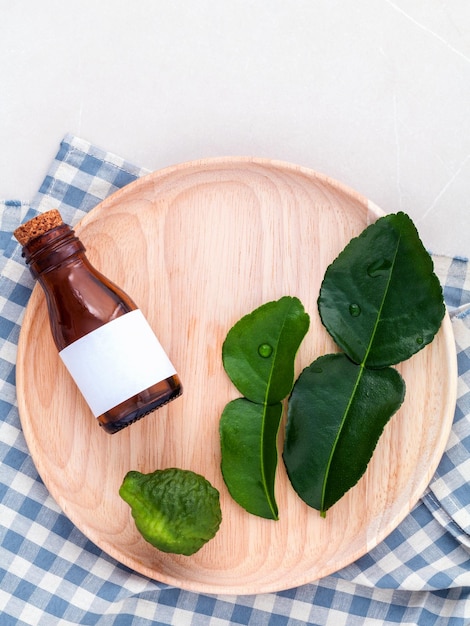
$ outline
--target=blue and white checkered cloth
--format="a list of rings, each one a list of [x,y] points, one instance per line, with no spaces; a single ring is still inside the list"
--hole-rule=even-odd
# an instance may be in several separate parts
[[[30,205],[17,201],[0,202],[0,390],[0,626],[53,626],[57,625],[136,626],[226,626],[233,623],[254,626],[300,626],[306,624],[322,626],[442,625],[461,626],[470,624],[470,274],[467,260],[434,256],[435,268],[443,284],[446,302],[451,315],[457,348],[459,373],[458,400],[452,432],[444,455],[429,488],[407,518],[375,549],[338,573],[302,587],[277,593],[248,596],[216,596],[189,592],[150,580],[119,564],[91,543],[61,512],[39,477],[26,446],[19,421],[15,387],[16,350],[23,312],[34,284],[20,256],[20,250],[11,233],[24,220],[51,208],[59,208],[66,221],[72,224],[111,193],[147,172],[74,136],[66,136],[34,201]]]

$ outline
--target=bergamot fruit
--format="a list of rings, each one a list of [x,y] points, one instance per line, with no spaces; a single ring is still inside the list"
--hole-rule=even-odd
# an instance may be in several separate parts
[[[177,468],[169,468],[146,474],[130,470],[125,477],[119,491],[120,496],[129,504],[137,528],[145,540],[161,551],[186,555],[194,554],[208,541],[214,537],[218,530],[221,522],[220,496],[218,490],[204,477],[191,471]]]

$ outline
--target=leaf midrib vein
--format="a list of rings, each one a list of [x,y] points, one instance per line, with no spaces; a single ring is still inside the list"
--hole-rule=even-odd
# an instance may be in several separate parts
[[[371,336],[366,352],[362,361],[359,365],[360,369],[358,376],[346,408],[335,438],[327,464],[322,487],[321,503],[320,508],[321,515],[325,516],[326,512],[324,508],[326,489],[329,477],[330,469],[337,445],[357,390],[364,371],[366,362],[373,344],[375,336],[389,289],[392,275],[395,265],[402,234],[399,232],[394,255],[391,265],[391,267],[387,282]]]
[[[327,485],[331,466],[335,451],[342,431],[352,404],[355,395],[361,379],[365,368],[362,362],[359,366],[359,375],[358,375],[352,392],[345,410],[339,427],[329,456],[323,481],[321,498],[320,509],[321,516],[324,517],[326,513],[324,506]]]
[[[400,244],[401,238],[401,234],[399,231],[397,242],[393,259],[391,264],[391,268],[389,274],[385,290],[384,291],[373,329],[371,335],[368,346],[363,359],[360,365],[365,365],[371,350],[382,314],[385,302],[389,291],[391,279],[396,262],[398,251]]]
[[[292,308],[293,302],[290,302],[288,309],[280,329],[273,354],[272,365],[270,369],[263,405],[263,416],[261,428],[261,434],[260,443],[261,447],[260,456],[262,460],[261,467],[261,474],[264,491],[271,511],[274,517],[277,518],[277,517],[270,494],[268,493],[265,469],[264,441],[265,431],[266,413],[268,404],[267,400],[271,383],[273,372],[275,368],[275,361],[280,340],[289,314]]]

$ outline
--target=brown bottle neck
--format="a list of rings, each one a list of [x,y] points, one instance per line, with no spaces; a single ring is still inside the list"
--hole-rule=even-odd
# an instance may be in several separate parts
[[[66,224],[62,224],[54,228],[28,242],[23,248],[22,255],[27,263],[34,278],[38,279],[41,275],[54,270],[60,267],[66,262],[80,256],[84,257],[85,248],[81,241],[75,235],[74,231]]]

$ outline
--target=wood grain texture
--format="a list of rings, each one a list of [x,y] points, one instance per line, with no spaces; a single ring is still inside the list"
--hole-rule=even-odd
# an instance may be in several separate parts
[[[218,423],[225,404],[238,395],[222,368],[221,346],[228,330],[239,318],[265,302],[286,295],[298,296],[311,316],[311,326],[295,361],[297,374],[316,357],[336,349],[320,322],[316,302],[323,273],[349,240],[382,214],[364,198],[334,181],[304,168],[267,160],[240,158],[207,160],[183,164],[151,174],[111,196],[87,215],[75,229],[85,244],[91,262],[129,293],[142,309],[179,372],[184,386],[184,396],[112,437],[101,431],[62,365],[51,338],[44,298],[39,286],[35,288],[26,312],[19,344],[17,371],[18,400],[23,430],[32,456],[47,488],[69,518],[92,541],[123,564],[151,578],[191,590],[203,592],[251,594],[281,590],[312,581],[342,568],[372,548],[396,527],[418,500],[436,468],[451,429],[456,395],[456,354],[450,322],[447,316],[435,341],[399,368],[408,388],[405,403],[387,426],[366,473],[359,483],[321,519],[317,511],[308,508],[293,491],[280,460],[275,488],[281,519],[276,522],[250,516],[231,499],[221,477]],[[146,543],[135,529],[128,505],[119,498],[118,489],[127,470],[149,471],[174,466],[200,472],[220,490],[223,520],[219,534],[192,557],[163,554]]]

